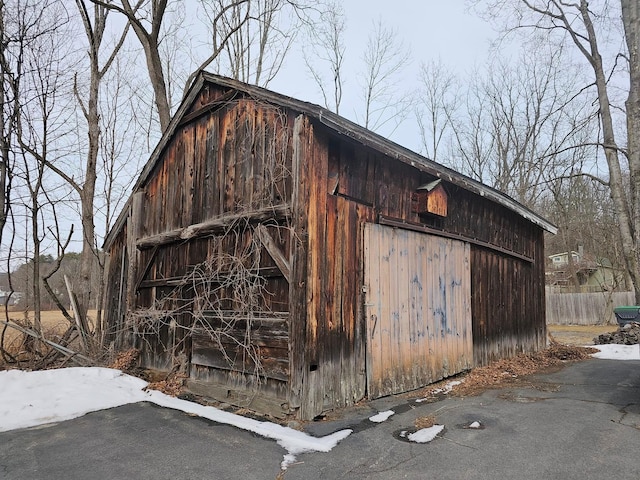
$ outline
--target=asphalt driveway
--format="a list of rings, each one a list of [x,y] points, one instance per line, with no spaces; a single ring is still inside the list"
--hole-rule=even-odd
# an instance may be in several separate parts
[[[448,397],[438,402],[417,404],[398,397],[384,398],[347,411],[337,420],[310,423],[304,427],[311,434],[324,435],[343,428],[353,428],[354,432],[330,452],[304,454],[281,476],[286,479],[421,479],[428,478],[451,479],[639,479],[640,475],[640,361],[592,360],[570,365],[558,372],[531,377],[529,383],[499,390],[490,390],[479,396],[460,398]],[[279,473],[284,450],[272,441],[241,430],[145,403],[141,403],[88,414],[83,417],[53,425],[0,433],[0,479],[66,479],[274,479]],[[440,437],[427,444],[408,443],[399,433],[412,427],[416,418],[432,414],[446,428]],[[389,409],[397,412],[383,423],[375,424],[366,419],[377,412]],[[473,422],[481,423],[480,429],[467,428]]]

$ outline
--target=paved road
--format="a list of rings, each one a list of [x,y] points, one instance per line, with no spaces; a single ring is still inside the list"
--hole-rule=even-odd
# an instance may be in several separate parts
[[[330,453],[305,453],[284,474],[285,479],[468,479],[639,479],[640,475],[640,361],[587,360],[554,373],[532,377],[531,384],[491,391],[475,397],[445,399],[434,403],[410,404],[398,397],[381,399],[348,411],[339,420],[311,423],[306,428],[311,434],[322,435],[347,427],[356,430]],[[275,479],[284,451],[274,442],[243,431],[147,404],[136,404],[89,414],[84,417],[54,425],[0,434],[0,479],[66,480],[79,479]],[[416,417],[432,414],[447,428],[440,437],[428,444],[408,443],[397,438],[397,432],[412,426]],[[398,412],[383,424],[373,424],[366,419],[372,414],[390,408]],[[484,427],[478,430],[463,428],[476,420]]]

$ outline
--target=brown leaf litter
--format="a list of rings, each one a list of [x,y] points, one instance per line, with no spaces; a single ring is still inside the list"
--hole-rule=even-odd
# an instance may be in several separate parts
[[[585,360],[598,351],[594,348],[561,344],[552,340],[548,348],[539,352],[527,354],[523,353],[511,358],[498,360],[486,366],[474,368],[460,378],[444,380],[419,391],[417,395],[424,398],[435,397],[443,391],[445,385],[454,380],[462,380],[460,384],[451,386],[451,394],[459,396],[477,395],[489,388],[496,388],[520,381],[522,377],[550,369],[562,365],[569,361]]]
[[[159,376],[157,372],[153,372],[144,369],[137,366],[140,353],[138,349],[133,348],[118,353],[115,359],[108,367],[119,370],[125,373],[141,378],[149,382],[144,390],[157,390],[168,395],[176,397],[183,393],[183,387],[186,377],[183,373],[172,372],[168,374],[164,373]]]

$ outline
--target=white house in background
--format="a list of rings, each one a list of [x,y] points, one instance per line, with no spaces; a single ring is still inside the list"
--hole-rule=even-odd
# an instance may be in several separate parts
[[[9,306],[13,306],[18,304],[23,295],[22,292],[13,292],[10,299]],[[0,306],[4,305],[11,292],[0,290]]]
[[[559,287],[578,288],[582,291],[609,291],[625,289],[625,275],[623,271],[613,267],[612,263],[606,258],[600,258],[584,253],[583,248],[579,247],[578,251],[562,252],[548,256],[549,262],[545,271],[546,284]]]
[[[552,267],[563,267],[569,265],[569,257],[571,256],[572,263],[576,264],[580,262],[583,257],[583,253],[574,251],[569,252],[563,252],[548,256],[551,261]]]

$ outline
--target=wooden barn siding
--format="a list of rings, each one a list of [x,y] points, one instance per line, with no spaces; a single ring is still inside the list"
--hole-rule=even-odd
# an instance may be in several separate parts
[[[116,348],[121,348],[124,346],[125,330],[125,321],[127,308],[126,297],[127,288],[126,275],[128,268],[126,245],[126,228],[123,228],[112,244],[107,254],[107,263],[105,267],[105,283],[108,287],[105,291],[104,311],[105,339],[107,344],[113,343]]]
[[[410,196],[419,186],[432,180],[430,176],[407,165],[393,161],[367,148],[333,138],[329,142],[327,181],[328,193],[367,209],[372,222],[379,214],[409,222],[420,223],[491,244],[533,260],[528,262],[505,253],[476,246],[472,248],[472,310],[474,341],[474,362],[480,366],[493,359],[510,356],[522,351],[533,351],[544,347],[546,341],[543,282],[543,235],[541,229],[503,207],[451,185],[445,184],[449,194],[448,217],[441,219],[422,217],[412,212]],[[348,290],[329,283],[327,288],[337,298]],[[361,286],[362,276],[351,275]],[[362,262],[362,255],[358,250],[358,261]],[[358,340],[364,349],[364,338]],[[364,221],[360,217],[358,229]],[[356,289],[353,294],[361,297]],[[356,245],[360,250],[361,240]],[[340,401],[347,401],[344,396]]]
[[[144,210],[147,214],[141,230],[143,236],[157,234],[239,210],[249,197],[249,208],[291,201],[295,239],[289,246],[292,280],[287,289],[280,286],[277,303],[290,307],[290,402],[292,407],[302,406],[303,416],[316,415],[318,409],[352,403],[363,391],[362,383],[364,356],[362,297],[358,292],[362,284],[362,223],[375,220],[379,214],[418,224],[425,220],[412,212],[410,195],[417,187],[435,178],[407,165],[393,161],[374,151],[348,141],[326,136],[324,127],[318,124],[315,139],[312,122],[299,117],[298,140],[289,138],[294,121],[291,111],[283,123],[280,111],[237,98],[213,107],[206,104],[224,94],[215,89],[205,90],[159,162],[146,187]],[[426,219],[427,225],[486,241],[537,259],[543,258],[531,245],[539,230],[494,204],[447,184],[449,196],[449,216],[445,219]],[[183,272],[186,265],[193,265],[210,246],[198,239],[189,241],[177,259],[161,258],[148,274]],[[221,382],[239,382],[239,375],[205,369],[196,375]],[[275,152],[292,162],[282,167],[293,175],[287,176],[266,164],[265,159],[275,158],[267,152]],[[343,251],[342,266],[331,262],[325,253],[332,250]],[[255,196],[255,184],[261,182],[274,187]],[[248,142],[247,131],[265,140]],[[286,387],[279,385],[273,388],[283,395]],[[184,155],[193,155],[193,163],[184,160]],[[355,282],[355,290],[348,292],[349,282]],[[348,374],[355,380],[338,380]],[[334,299],[332,306],[325,303],[328,298]],[[264,169],[255,167],[263,161]],[[180,178],[184,185],[174,185]],[[200,114],[198,109],[213,113]]]
[[[546,344],[545,306],[544,299],[544,274],[542,258],[543,248],[541,243],[536,256],[540,261],[533,263],[504,255],[472,245],[471,258],[473,330],[474,350],[474,361],[477,366],[485,365],[494,360],[512,356],[522,352],[531,352],[543,348]]]
[[[192,110],[192,118],[180,126],[169,143],[145,187],[144,208],[145,214],[140,236],[147,237],[186,227],[234,212],[250,212],[261,208],[283,204],[291,198],[290,160],[291,150],[286,118],[277,109],[242,98],[228,100],[203,114],[197,111],[221,96],[215,89],[205,89]],[[220,244],[211,238],[194,238],[178,243],[172,243],[140,251],[137,269],[140,286],[134,307],[148,307],[174,288],[177,280],[188,273],[193,266],[220,251],[233,254],[236,247],[229,238]],[[259,385],[261,391],[286,399],[286,388],[282,385],[289,358],[287,349],[282,349],[281,339],[275,335],[270,337],[266,331],[259,346],[266,362],[278,366],[267,370],[268,382]],[[191,345],[185,329],[162,329],[156,343],[149,337],[144,360],[146,364],[158,368],[169,368],[170,357],[162,350],[178,346],[190,354]],[[245,376],[241,371],[246,365],[234,363],[225,368],[210,361],[213,365],[194,365],[190,374],[196,381],[229,383],[239,389],[252,389],[254,380],[251,376],[253,369]],[[286,313],[288,309],[289,284],[281,275],[274,275],[275,264],[263,248],[259,268],[271,272],[266,281],[268,303],[264,308]],[[286,256],[289,246],[288,236],[272,222],[269,233],[277,239]],[[215,358],[214,346],[206,353],[204,337],[196,335],[196,345],[200,359]],[[188,327],[189,315],[179,316],[179,322]],[[277,338],[278,345],[270,347],[263,342]],[[244,236],[244,243],[252,240],[248,229]],[[269,325],[266,319],[260,327],[264,331]],[[183,293],[186,301],[190,292],[187,288]]]
[[[472,343],[469,244],[437,236],[368,223],[365,227],[365,273],[367,325],[367,363],[368,393],[371,398],[412,390],[470,368],[473,361],[473,347]]]
[[[362,308],[362,288],[364,284],[363,261],[363,225],[374,218],[373,210],[369,207],[336,196],[326,195],[326,226],[323,249],[324,253],[320,267],[324,280],[320,286],[320,301],[316,304],[320,309],[317,314],[322,348],[319,353],[319,363],[323,377],[324,392],[322,400],[322,406],[324,410],[353,404],[366,395],[365,345],[366,339]]]

